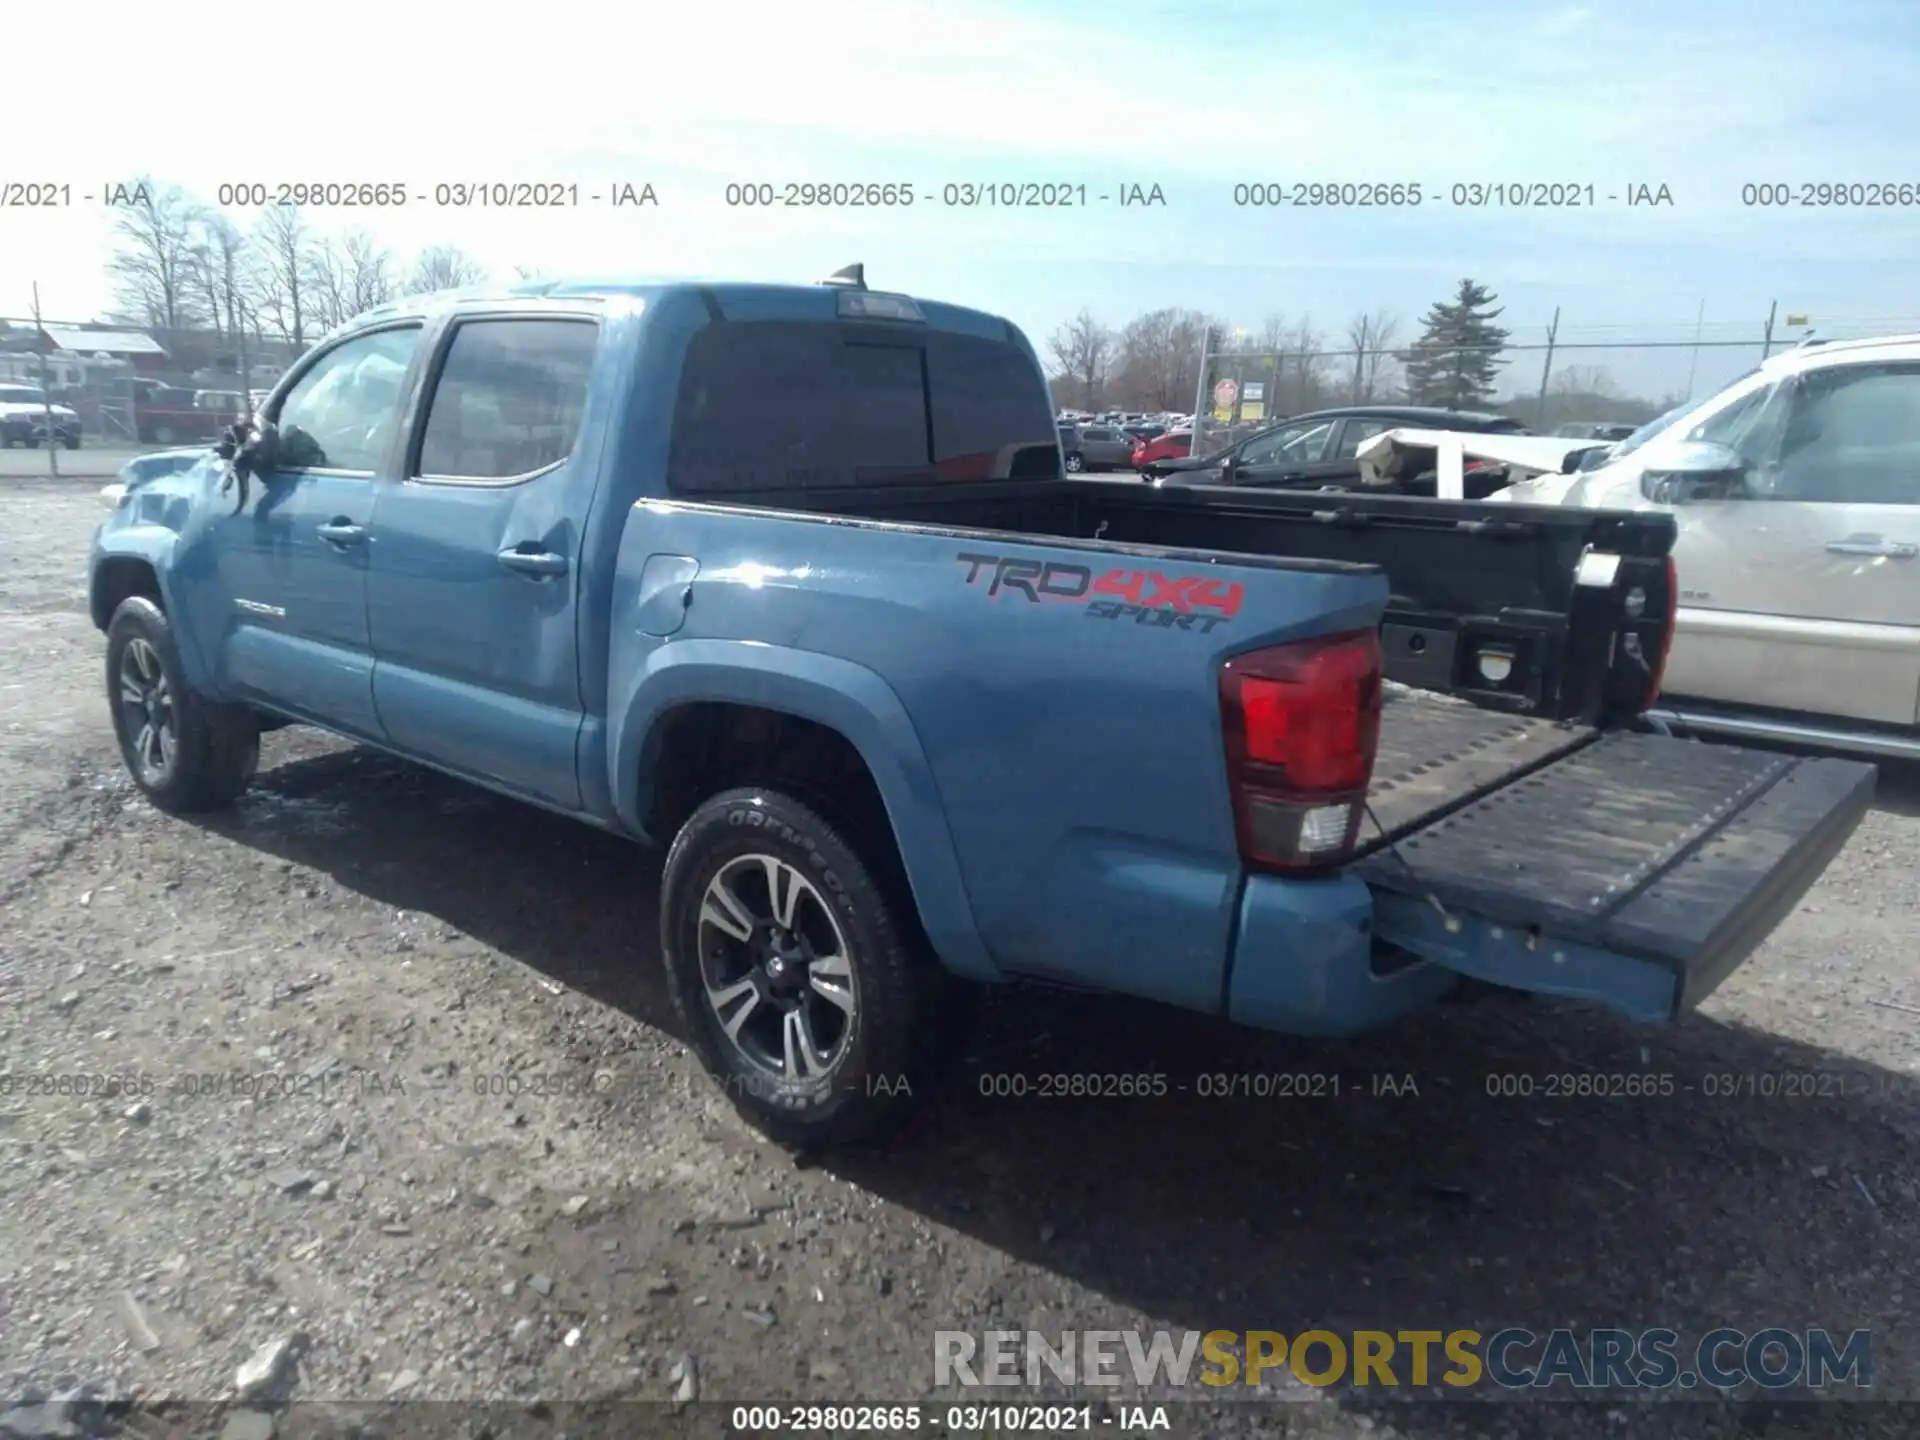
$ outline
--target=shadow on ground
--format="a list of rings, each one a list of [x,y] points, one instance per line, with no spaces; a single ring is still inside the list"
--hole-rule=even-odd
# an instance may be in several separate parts
[[[1445,1008],[1385,1034],[1340,1044],[1294,1042],[1142,1003],[1020,990],[995,994],[965,1059],[914,1132],[885,1150],[832,1157],[828,1168],[891,1201],[1177,1328],[1241,1330],[1672,1327],[1691,1339],[1714,1327],[1873,1330],[1877,1393],[1914,1396],[1908,1318],[1920,1293],[1920,1090],[1911,1079],[1764,1033],[1696,1017],[1674,1027],[1641,1030],[1591,1010],[1503,1002]],[[345,751],[279,765],[225,830],[253,846],[329,873],[353,891],[440,920],[653,1027],[675,1029],[655,960],[657,858],[617,839],[367,752]],[[1050,1311],[1045,1286],[939,1321],[978,1331],[999,1323],[1071,1328],[1085,1318]],[[275,822],[277,810],[323,795],[352,817],[340,835]],[[1146,1097],[1075,1098],[1076,1077],[1146,1077]],[[1911,770],[1886,787],[1890,807],[1920,801]],[[1846,1406],[1861,1423],[1891,1421],[1896,1407]],[[1704,1405],[1676,1433],[1711,1434]],[[1855,1433],[1823,1406],[1819,1434]],[[1405,1406],[1384,1402],[1375,1413],[1406,1428]],[[1547,1407],[1522,1428],[1552,1434]]]

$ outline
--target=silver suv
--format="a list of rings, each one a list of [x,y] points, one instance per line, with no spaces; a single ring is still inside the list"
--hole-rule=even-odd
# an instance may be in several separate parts
[[[1920,759],[1920,335],[1808,345],[1775,357],[1705,400],[1661,416],[1568,475],[1549,475],[1515,485],[1493,497],[1502,501],[1670,511],[1677,519],[1678,628],[1664,677],[1661,714],[1689,729]]]

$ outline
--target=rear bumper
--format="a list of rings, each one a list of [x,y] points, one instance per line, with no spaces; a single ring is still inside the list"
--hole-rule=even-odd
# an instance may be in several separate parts
[[[1432,1004],[1458,983],[1458,975],[1439,965],[1422,963],[1384,973],[1374,967],[1375,898],[1367,885],[1350,873],[1303,881],[1255,874],[1246,878],[1239,903],[1225,1009],[1234,1022],[1294,1035],[1332,1037],[1373,1031],[1409,1012]]]
[[[1440,999],[1462,976],[1511,989],[1598,1003],[1638,1021],[1670,1021],[1709,996],[1790,914],[1851,836],[1873,801],[1875,770],[1859,762],[1783,756],[1653,736],[1612,734],[1554,758],[1544,751],[1524,775],[1399,829],[1394,818],[1422,810],[1431,799],[1414,788],[1378,796],[1383,821],[1401,834],[1397,850],[1378,849],[1343,874],[1314,881],[1249,875],[1239,897],[1223,1007],[1235,1022],[1297,1035],[1334,1036],[1365,1032]],[[1384,971],[1374,957],[1397,952],[1416,961]]]

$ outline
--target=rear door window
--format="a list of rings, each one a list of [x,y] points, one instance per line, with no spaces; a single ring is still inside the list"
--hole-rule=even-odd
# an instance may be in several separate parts
[[[529,475],[555,465],[570,456],[582,426],[589,375],[597,347],[598,327],[590,320],[547,316],[461,320],[454,332],[431,399],[416,473],[425,478],[499,480]]]

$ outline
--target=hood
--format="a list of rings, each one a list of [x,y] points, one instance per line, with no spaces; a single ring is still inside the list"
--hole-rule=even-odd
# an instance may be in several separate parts
[[[49,406],[40,402],[0,402],[0,415],[45,415],[49,408],[54,416],[67,419],[77,419],[76,411],[57,402]]]

